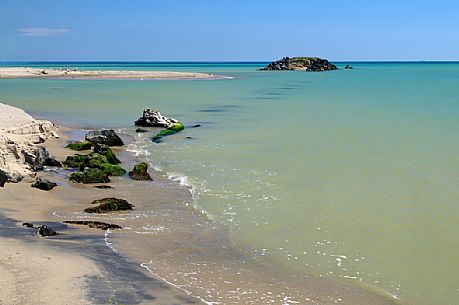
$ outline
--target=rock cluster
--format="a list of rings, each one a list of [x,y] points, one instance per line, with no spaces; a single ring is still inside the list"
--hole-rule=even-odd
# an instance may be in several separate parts
[[[312,72],[335,70],[338,68],[333,64],[331,64],[328,60],[315,57],[295,57],[291,58],[285,57],[280,60],[272,62],[266,67],[260,70],[298,70]]]

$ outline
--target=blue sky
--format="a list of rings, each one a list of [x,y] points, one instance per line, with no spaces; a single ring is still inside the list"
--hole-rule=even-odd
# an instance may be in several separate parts
[[[459,60],[459,1],[435,0],[427,1],[417,0],[365,0],[266,1],[250,0],[160,0],[0,0],[0,61],[177,61],[209,61],[272,60],[285,56],[318,56],[335,60]]]

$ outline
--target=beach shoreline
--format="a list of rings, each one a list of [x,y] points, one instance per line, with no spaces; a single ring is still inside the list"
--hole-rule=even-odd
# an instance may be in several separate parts
[[[39,174],[58,183],[58,187],[49,193],[31,188],[26,184],[32,181],[27,177],[20,184],[7,184],[5,189],[0,189],[3,198],[8,198],[9,205],[0,205],[3,212],[10,218],[37,224],[49,223],[73,237],[70,244],[68,238],[53,238],[45,240],[59,247],[74,244],[76,238],[80,244],[77,250],[83,253],[88,250],[86,242],[81,243],[79,236],[85,236],[83,240],[93,240],[102,247],[96,253],[90,254],[91,259],[100,262],[99,253],[107,251],[105,260],[111,260],[113,256],[126,258],[133,263],[127,272],[139,275],[131,282],[142,281],[142,295],[133,297],[139,302],[134,302],[130,294],[120,301],[127,304],[173,304],[179,299],[188,303],[201,302],[212,304],[230,304],[244,298],[265,302],[286,300],[290,302],[317,302],[336,301],[342,304],[396,304],[392,297],[365,291],[360,288],[333,280],[284,272],[272,266],[262,265],[232,246],[225,227],[207,219],[187,206],[191,199],[189,189],[170,179],[163,173],[152,172],[155,184],[128,184],[127,178],[115,177],[110,184],[113,189],[99,190],[90,185],[81,185],[68,182],[68,175],[59,170],[48,170]],[[81,211],[92,200],[111,196],[123,196],[136,206],[134,214],[119,214],[91,216],[84,215]],[[62,225],[63,221],[69,219],[95,219],[119,224],[129,229],[103,232],[98,230]],[[60,127],[58,137],[50,138],[44,144],[52,156],[62,161],[72,152],[64,148],[69,139],[66,135],[71,130]],[[185,275],[194,272],[219,289],[209,294],[209,288],[182,284],[180,280],[190,280]],[[124,147],[113,149],[126,169],[131,168],[135,162],[143,160],[141,155],[138,159]],[[162,234],[161,221],[171,221],[177,224],[165,229],[167,234]],[[152,231],[138,233],[153,233],[153,235],[134,234],[139,230],[153,225]],[[148,294],[164,301],[159,303],[149,300]],[[146,212],[160,218],[143,218]],[[150,259],[149,254],[156,255],[155,260]],[[118,276],[127,276],[126,272]],[[154,239],[143,239],[150,236]],[[240,289],[242,294],[235,293]]]
[[[208,73],[188,72],[156,71],[151,71],[101,70],[83,70],[64,68],[59,69],[55,68],[41,68],[19,67],[0,67],[0,79],[33,78],[48,78],[71,79],[140,79],[152,79],[165,80],[169,79],[173,80],[212,79],[219,79],[225,77]]]

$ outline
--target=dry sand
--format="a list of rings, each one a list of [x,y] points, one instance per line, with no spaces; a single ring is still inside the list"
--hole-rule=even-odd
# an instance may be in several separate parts
[[[21,67],[0,67],[0,79],[17,78],[65,78],[88,79],[205,79],[220,78],[222,77],[206,73],[182,72],[160,71],[125,71],[103,70],[94,71],[94,70],[59,69],[49,69]]]

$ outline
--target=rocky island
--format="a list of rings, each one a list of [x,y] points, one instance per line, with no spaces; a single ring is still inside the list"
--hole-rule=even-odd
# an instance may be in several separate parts
[[[335,65],[331,63],[327,60],[316,57],[295,57],[291,58],[285,57],[280,60],[272,62],[268,66],[259,70],[297,70],[311,72],[328,71],[338,69]]]

